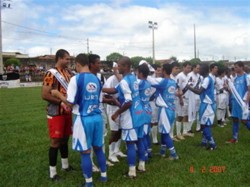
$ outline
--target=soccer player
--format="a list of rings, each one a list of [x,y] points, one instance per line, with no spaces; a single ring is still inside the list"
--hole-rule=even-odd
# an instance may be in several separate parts
[[[174,101],[176,96],[177,87],[176,82],[172,79],[170,77],[171,71],[172,73],[172,68],[171,64],[164,64],[162,68],[162,70],[163,78],[154,78],[148,77],[147,79],[151,84],[151,85],[157,89],[156,105],[159,107],[159,119],[158,117],[159,125],[159,132],[161,135],[161,146],[160,153],[162,157],[165,157],[166,152],[166,148],[168,148],[170,152],[170,157],[167,159],[171,160],[175,160],[179,159],[178,155],[176,153],[172,138],[171,138],[169,133],[170,133],[171,126],[173,125],[175,118],[175,105]]]
[[[189,98],[188,93],[186,87],[188,83],[189,79],[188,78],[188,74],[191,70],[191,66],[192,67],[190,62],[184,62],[183,64],[183,68],[182,72],[177,75],[177,83],[178,87],[182,90],[183,94],[182,98],[179,101],[176,107],[177,114],[176,127],[177,131],[177,135],[176,137],[181,140],[185,139],[184,138],[183,135],[184,136],[193,136],[193,134],[188,132],[189,125],[188,118],[188,100]],[[181,132],[179,132],[179,128],[180,130],[183,123],[183,132],[181,137]]]
[[[206,148],[210,150],[214,150],[216,149],[216,145],[214,139],[212,135],[211,128],[213,124],[215,116],[216,104],[215,96],[214,92],[215,86],[215,82],[213,78],[209,74],[209,66],[206,64],[201,64],[200,69],[200,73],[204,78],[200,88],[193,88],[192,85],[187,85],[188,89],[195,93],[200,95],[201,102],[200,107],[199,114],[201,126],[201,129],[203,133],[202,142],[201,141],[201,146],[206,147],[208,142],[209,144],[210,145]]]
[[[198,115],[197,114],[199,110],[200,100],[200,96],[192,92],[188,91],[188,98],[189,96],[188,103],[188,117],[189,125],[187,129],[189,133],[193,134],[192,130],[192,126],[195,120],[197,119],[196,126],[196,131],[200,131],[200,123],[198,118],[197,120]],[[201,83],[201,77],[199,73],[200,69],[200,64],[198,63],[192,65],[192,70],[188,75],[188,79],[192,84],[193,88],[199,88]]]
[[[143,127],[143,141],[145,150],[146,160],[152,156],[151,152],[152,152],[150,135],[151,127],[152,110],[149,102],[152,93],[151,89],[151,85],[147,80],[147,78],[150,72],[148,65],[145,63],[139,66],[138,67],[138,72],[139,86],[139,90],[140,96],[142,103],[144,111],[144,117],[146,122]]]
[[[143,133],[143,108],[140,100],[138,82],[135,76],[131,72],[130,74],[131,68],[131,62],[130,58],[126,57],[122,57],[118,62],[118,67],[119,73],[123,75],[123,77],[119,84],[116,88],[103,88],[103,92],[110,93],[108,94],[113,94],[118,92],[119,96],[119,100],[121,104],[121,108],[115,111],[115,112],[112,116],[112,120],[117,121],[120,116],[120,122],[122,130],[122,139],[126,142],[127,148],[127,157],[129,168],[129,172],[125,175],[131,178],[136,178],[136,154],[135,143],[136,143],[138,150],[139,159],[139,163],[138,170],[145,171],[145,150],[142,139]]]
[[[236,92],[233,92],[232,87],[229,88],[231,88],[232,96],[232,101],[231,99],[232,105],[232,112],[231,114],[233,121],[232,131],[233,137],[229,140],[225,142],[228,143],[233,144],[238,142],[238,138],[239,126],[240,119],[245,125],[246,123],[247,128],[250,129],[249,115],[248,106],[249,108],[250,94],[250,77],[244,71],[244,63],[240,61],[237,61],[234,65],[234,69],[236,74],[237,74],[234,80],[233,84]],[[246,108],[246,112],[245,113],[244,108]],[[243,114],[247,113],[246,114],[246,115]]]
[[[49,132],[50,139],[49,158],[49,173],[51,181],[56,181],[60,180],[56,167],[58,150],[60,151],[61,157],[62,169],[65,171],[71,171],[74,169],[69,165],[68,156],[68,141],[71,134],[72,118],[71,111],[67,109],[61,100],[51,95],[51,90],[56,89],[65,96],[66,94],[68,82],[73,75],[67,67],[70,62],[70,56],[67,50],[61,49],[56,52],[55,59],[56,62],[55,67],[46,72],[43,82],[42,93],[42,99],[48,101],[47,111],[47,115]]]
[[[85,184],[82,185],[86,187],[93,187],[92,170],[92,162],[90,157],[91,147],[93,147],[97,158],[97,161],[101,171],[101,176],[100,180],[103,182],[107,182],[106,164],[106,160],[105,155],[102,148],[103,144],[103,121],[99,105],[101,100],[101,90],[102,86],[100,81],[95,75],[91,73],[88,67],[89,63],[87,55],[83,54],[79,54],[75,59],[76,63],[76,70],[80,73],[71,78],[68,88],[67,93],[67,99],[61,94],[55,90],[52,91],[52,94],[59,98],[68,105],[73,108],[74,119],[73,130],[73,149],[80,152],[81,156],[81,166],[85,180]]]

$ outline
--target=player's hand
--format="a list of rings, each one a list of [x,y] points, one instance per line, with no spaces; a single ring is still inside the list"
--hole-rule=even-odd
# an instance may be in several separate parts
[[[115,112],[111,117],[112,120],[115,121],[116,121],[117,117],[118,119],[118,114]]]
[[[57,90],[53,89],[51,91],[51,95],[55,97],[59,97],[57,96],[61,93]]]
[[[65,104],[66,103],[61,102],[61,106],[67,114],[70,114],[72,110],[70,107]]]
[[[113,98],[113,104],[116,106],[121,107],[121,105],[119,101],[115,98]]]

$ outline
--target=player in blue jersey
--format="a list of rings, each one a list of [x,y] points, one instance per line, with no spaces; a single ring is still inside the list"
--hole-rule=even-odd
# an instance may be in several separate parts
[[[163,78],[155,78],[147,77],[149,78],[147,80],[151,83],[152,87],[155,87],[157,92],[156,100],[156,104],[159,108],[159,112],[158,113],[159,117],[158,122],[159,120],[158,127],[159,132],[161,135],[161,148],[160,153],[162,157],[165,157],[166,152],[166,148],[168,148],[170,152],[170,157],[167,159],[171,160],[175,160],[179,159],[174,146],[172,138],[170,136],[170,131],[175,119],[175,103],[174,103],[177,92],[177,86],[176,82],[172,79],[170,77],[171,71],[172,73],[172,68],[171,64],[164,64],[162,68]]]
[[[249,106],[250,96],[250,77],[244,71],[244,66],[243,62],[239,61],[237,61],[234,65],[234,69],[237,75],[236,76],[234,80],[234,85],[235,89],[238,94],[234,94],[232,91],[232,98],[231,102],[232,106],[232,111],[231,115],[233,120],[233,124],[232,128],[233,134],[233,138],[227,141],[226,143],[237,143],[238,141],[239,124],[240,120],[245,124],[246,124],[247,128],[250,129],[250,125],[249,118],[246,114],[244,117],[244,107],[241,106],[239,100],[241,100],[243,104],[245,104],[247,110]]]
[[[144,116],[146,123],[144,124],[143,131],[143,139],[146,156],[146,160],[153,155],[150,153],[152,152],[150,135],[151,127],[152,109],[150,103],[150,98],[152,94],[151,84],[147,81],[147,78],[150,72],[148,65],[144,63],[138,67],[138,72],[139,86],[139,90],[140,96],[144,111]]]
[[[199,112],[199,116],[201,127],[201,129],[203,133],[201,145],[206,148],[210,150],[212,150],[216,149],[216,145],[214,139],[212,135],[211,128],[213,124],[215,116],[216,105],[216,101],[214,92],[215,86],[215,81],[211,75],[209,75],[209,66],[206,64],[202,64],[200,67],[200,73],[204,78],[203,80],[200,88],[193,88],[192,85],[187,85],[188,89],[192,91],[196,94],[200,95],[201,102]],[[207,143],[209,143],[209,146],[207,147]]]
[[[142,139],[143,135],[143,108],[140,99],[138,82],[135,76],[130,72],[131,68],[131,62],[130,58],[126,57],[122,57],[118,62],[118,67],[119,73],[123,75],[123,77],[119,84],[116,88],[103,88],[103,92],[110,93],[108,94],[113,94],[118,92],[118,96],[121,106],[112,116],[112,120],[120,120],[122,131],[122,139],[126,142],[127,148],[127,158],[129,167],[129,171],[125,174],[130,178],[136,178],[136,155],[135,142],[138,149],[139,160],[139,164],[138,169],[145,172],[145,151]]]
[[[107,182],[106,163],[106,159],[104,153],[102,149],[103,141],[103,120],[101,115],[101,111],[99,107],[100,103],[101,85],[100,81],[94,74],[90,73],[88,65],[88,57],[84,54],[80,54],[75,58],[76,64],[76,70],[80,73],[72,77],[68,86],[67,99],[55,90],[52,91],[52,94],[59,98],[69,106],[73,108],[74,119],[73,130],[73,137],[72,141],[73,145],[73,149],[80,152],[81,156],[81,166],[85,180],[85,184],[82,186],[93,186],[92,173],[92,164],[90,156],[91,149],[92,145],[94,147],[94,151],[97,157],[97,161],[101,171],[101,182]]]

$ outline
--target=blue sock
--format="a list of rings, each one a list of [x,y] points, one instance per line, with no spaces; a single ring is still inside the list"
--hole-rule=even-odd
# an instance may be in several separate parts
[[[152,146],[150,135],[148,135],[150,134],[146,135],[146,137],[148,148],[151,148]]]
[[[215,147],[215,143],[213,138],[212,135],[211,130],[209,126],[207,126],[203,129],[205,130],[203,131],[206,138],[209,143],[212,147]]]
[[[99,148],[95,149],[94,150],[95,154],[96,154],[98,165],[100,168],[101,172],[106,172],[106,158],[103,151],[102,147]]]
[[[233,122],[233,128],[232,126],[233,130],[233,139],[237,140],[238,138],[239,124],[239,122]]]
[[[148,160],[148,146],[146,134],[143,138],[144,150],[145,156],[145,160]]]
[[[135,166],[136,164],[136,155],[135,144],[130,142],[126,142],[127,148],[127,157],[128,165],[131,166]]]
[[[173,141],[169,134],[164,134],[164,136],[163,136],[165,140],[167,148],[170,150],[170,155],[173,157],[177,157],[176,151],[174,147]]]
[[[246,124],[247,129],[250,130],[250,121],[247,121]]]
[[[83,174],[85,178],[85,179],[93,177],[92,176],[92,162],[90,158],[90,153],[86,154],[81,154],[81,168],[83,172]]]
[[[204,132],[203,130],[202,137],[201,146],[206,146],[207,144],[207,140],[204,134]]]
[[[143,138],[138,138],[138,141],[136,143],[138,150],[138,156],[140,161],[145,161],[145,148],[143,142]]]

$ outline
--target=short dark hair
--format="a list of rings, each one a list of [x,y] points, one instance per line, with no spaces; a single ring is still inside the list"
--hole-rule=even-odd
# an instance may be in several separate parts
[[[156,70],[156,69],[162,67],[158,64],[151,64],[152,67]]]
[[[206,77],[209,73],[209,69],[210,69],[208,64],[201,64],[200,67],[200,75],[203,75],[201,76]]]
[[[57,62],[59,58],[63,58],[65,55],[66,54],[70,55],[69,52],[64,49],[59,49],[56,53],[55,58],[56,63]]]
[[[138,73],[142,73],[144,78],[147,78],[148,74],[149,76],[150,71],[147,64],[143,63],[145,64],[143,64],[139,66],[138,67]]]
[[[192,65],[192,69],[197,67],[197,66],[201,64],[199,63],[195,63],[193,64]]]
[[[209,67],[210,71],[213,69],[215,69],[213,68],[217,66],[218,68],[218,64],[214,63],[212,63],[212,65],[211,63]]]
[[[240,67],[244,68],[244,63],[242,61],[238,61],[233,64],[236,65]]]
[[[82,53],[80,54],[78,54],[75,59],[75,62],[80,64],[82,66],[89,65],[89,60],[87,55]]]
[[[223,75],[221,74],[225,73],[225,68],[223,67],[219,67],[218,70],[218,76]]]
[[[175,61],[176,62],[171,63],[172,68],[176,67],[180,67],[180,64],[179,63]]]
[[[96,59],[100,59],[100,56],[96,54],[89,54],[88,56],[89,60],[89,64],[94,64],[95,63]]]
[[[172,71],[172,65],[170,64],[164,64],[162,67],[164,71],[165,71],[167,75],[170,75]]]
[[[132,63],[130,58],[126,56],[122,56],[119,60],[120,61],[124,63],[126,64],[124,65],[128,65],[126,66],[131,67]]]
[[[187,62],[184,62],[182,66],[185,67],[189,65],[192,66],[192,65],[189,61],[185,61]]]

